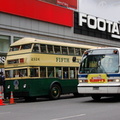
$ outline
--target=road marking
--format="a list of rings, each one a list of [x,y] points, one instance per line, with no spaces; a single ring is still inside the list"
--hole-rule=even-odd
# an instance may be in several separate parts
[[[60,118],[50,119],[53,120],[63,120],[72,118],[85,116],[87,114],[81,114],[79,115],[69,116]]]
[[[7,114],[12,112],[0,112],[0,114]]]

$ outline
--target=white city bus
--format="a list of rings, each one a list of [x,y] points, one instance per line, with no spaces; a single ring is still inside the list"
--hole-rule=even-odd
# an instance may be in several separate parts
[[[95,100],[99,100],[104,96],[113,96],[118,98],[120,95],[120,48],[114,48],[110,47],[112,48],[104,48],[92,49],[85,51],[82,57],[82,59],[80,63],[80,66],[78,75],[78,79],[79,83],[77,89],[78,89],[78,93],[84,94],[88,94],[89,95]]]

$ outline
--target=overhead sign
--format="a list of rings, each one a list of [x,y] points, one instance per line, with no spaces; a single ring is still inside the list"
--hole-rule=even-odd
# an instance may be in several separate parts
[[[79,33],[79,32],[76,32],[76,28],[77,30],[78,31],[78,28],[80,28],[80,30],[84,30],[83,33],[84,35],[86,31],[87,33],[88,31],[88,35],[96,37],[105,38],[105,35],[107,40],[107,38],[109,39],[111,38],[116,39],[120,39],[120,24],[116,22],[111,21],[101,18],[90,15],[84,13],[80,13],[80,12],[78,13],[74,13],[77,15],[77,19],[75,16],[75,20],[76,21],[74,22],[77,22],[77,26],[76,27],[76,23],[75,23],[75,33]],[[101,35],[98,35],[99,34]]]

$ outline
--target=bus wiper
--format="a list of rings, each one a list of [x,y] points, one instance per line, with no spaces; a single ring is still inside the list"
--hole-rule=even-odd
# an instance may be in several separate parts
[[[104,68],[102,64],[101,65],[101,61],[98,61],[98,67],[100,68],[101,66],[101,70],[107,74],[107,73]]]

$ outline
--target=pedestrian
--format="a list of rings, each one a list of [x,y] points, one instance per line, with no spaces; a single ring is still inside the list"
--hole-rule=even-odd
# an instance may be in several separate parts
[[[5,78],[2,71],[1,73],[0,71],[0,92],[2,92],[2,99],[4,99],[4,88],[5,82]]]

